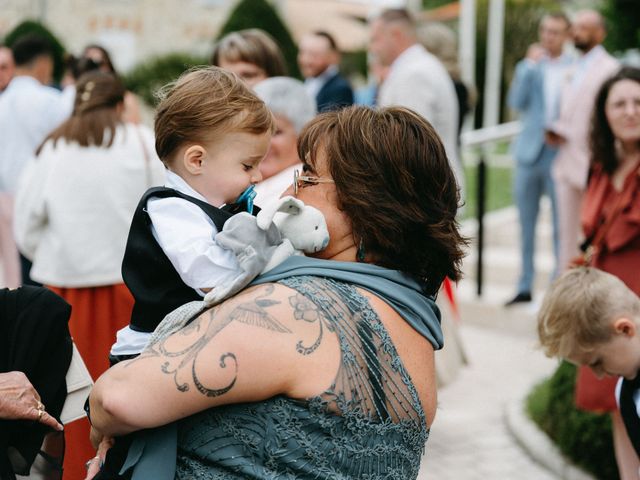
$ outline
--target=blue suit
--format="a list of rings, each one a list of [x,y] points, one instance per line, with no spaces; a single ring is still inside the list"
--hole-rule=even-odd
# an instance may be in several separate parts
[[[522,60],[517,64],[514,77],[508,95],[508,102],[510,107],[520,112],[520,117],[523,129],[512,146],[516,165],[514,184],[514,195],[519,214],[521,230],[521,272],[518,284],[518,293],[530,293],[532,289],[534,270],[535,229],[538,215],[540,199],[544,193],[550,197],[552,209],[553,241],[557,270],[558,248],[558,231],[555,192],[551,172],[551,166],[558,149],[545,144],[545,106],[544,76],[545,60],[535,63],[529,60]]]
[[[354,101],[353,91],[348,81],[338,73],[327,80],[316,96],[317,108],[319,113],[337,109],[347,106],[352,105]]]

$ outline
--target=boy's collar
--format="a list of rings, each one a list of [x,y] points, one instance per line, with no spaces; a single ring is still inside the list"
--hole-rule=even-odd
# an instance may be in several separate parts
[[[209,203],[204,196],[203,196],[190,186],[182,177],[171,170],[167,169],[166,174],[165,186],[173,189],[202,201]],[[221,205],[213,205],[217,207],[221,207]]]

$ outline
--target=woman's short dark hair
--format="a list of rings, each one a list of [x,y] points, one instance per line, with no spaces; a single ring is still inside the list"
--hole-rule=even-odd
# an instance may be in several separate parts
[[[590,142],[592,158],[592,163],[602,165],[603,170],[610,175],[617,169],[619,162],[615,147],[615,138],[606,115],[606,103],[610,92],[613,86],[620,81],[625,80],[631,80],[640,84],[640,69],[632,67],[623,67],[613,76],[603,83],[596,97],[596,101],[592,118],[592,125],[591,129]]]
[[[301,133],[298,144],[299,156],[314,167],[319,150],[326,155],[329,170],[336,185],[339,207],[352,221],[354,240],[376,264],[410,274],[424,282],[425,293],[435,295],[445,277],[457,280],[461,278],[461,262],[466,241],[460,234],[456,216],[460,201],[459,189],[441,140],[431,125],[419,115],[408,109],[397,107],[374,109],[358,105],[340,110],[321,114],[309,123]]]
[[[89,50],[97,50],[101,52],[102,58],[98,66],[106,66],[109,71],[118,77],[118,73],[115,68],[109,53],[103,46],[96,44],[89,44],[84,48],[83,52],[83,56],[86,56]]]
[[[50,134],[43,143],[52,140],[55,144],[60,138],[75,142],[84,147],[93,145],[101,147],[108,147],[112,145],[116,128],[122,121],[117,106],[123,103],[125,90],[124,86],[120,80],[112,74],[95,70],[82,75],[76,85],[76,96],[72,116]]]
[[[211,64],[215,66],[220,66],[221,59],[231,62],[246,62],[257,66],[266,72],[267,77],[282,76],[288,76],[287,66],[283,54],[275,40],[265,31],[258,29],[248,29],[230,33],[222,38],[216,43],[211,58]]]

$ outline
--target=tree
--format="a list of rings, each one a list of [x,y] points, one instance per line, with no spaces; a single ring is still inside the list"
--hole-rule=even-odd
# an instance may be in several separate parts
[[[422,5],[424,9],[432,9],[437,8],[452,2],[452,0],[422,0]]]
[[[537,40],[538,24],[545,13],[559,10],[556,0],[505,0],[505,7],[502,78],[501,98],[505,98],[507,90],[512,78],[516,63],[524,57],[528,46]],[[479,99],[475,113],[475,124],[477,128],[481,127],[483,115],[483,100],[482,95],[484,91],[485,69],[487,57],[486,52],[488,12],[489,0],[478,0],[477,4],[476,25],[476,68],[475,72]]]
[[[300,78],[300,74],[297,63],[297,47],[288,29],[270,3],[265,0],[240,0],[230,15],[223,27],[219,35],[218,39],[229,33],[240,30],[252,28],[259,28],[269,33],[275,40],[280,47],[285,58],[290,75]]]
[[[19,37],[29,34],[36,34],[42,36],[50,42],[53,48],[54,56],[54,69],[53,76],[55,82],[59,82],[64,73],[65,65],[64,59],[65,49],[59,40],[53,34],[49,29],[42,24],[36,21],[27,20],[19,24],[10,32],[5,37],[4,42],[7,46],[11,47]]]
[[[605,41],[605,45],[608,50],[614,52],[620,52],[630,48],[637,48],[640,44],[640,16],[637,12],[638,6],[637,0],[606,0],[601,8],[601,12],[607,20],[609,24],[608,33]]]
[[[175,80],[183,73],[190,68],[208,64],[205,58],[196,57],[189,54],[177,53],[170,54],[149,59],[139,64],[131,71],[124,76],[124,81],[126,88],[141,96],[146,103],[151,106],[155,106],[158,102],[158,92],[167,84]]]

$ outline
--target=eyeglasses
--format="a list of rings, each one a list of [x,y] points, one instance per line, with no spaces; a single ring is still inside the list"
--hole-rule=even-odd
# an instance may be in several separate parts
[[[335,183],[334,180],[330,179],[323,178],[310,176],[300,175],[300,172],[297,168],[294,172],[294,178],[293,183],[294,191],[294,195],[297,195],[300,188],[316,185],[322,183]]]

